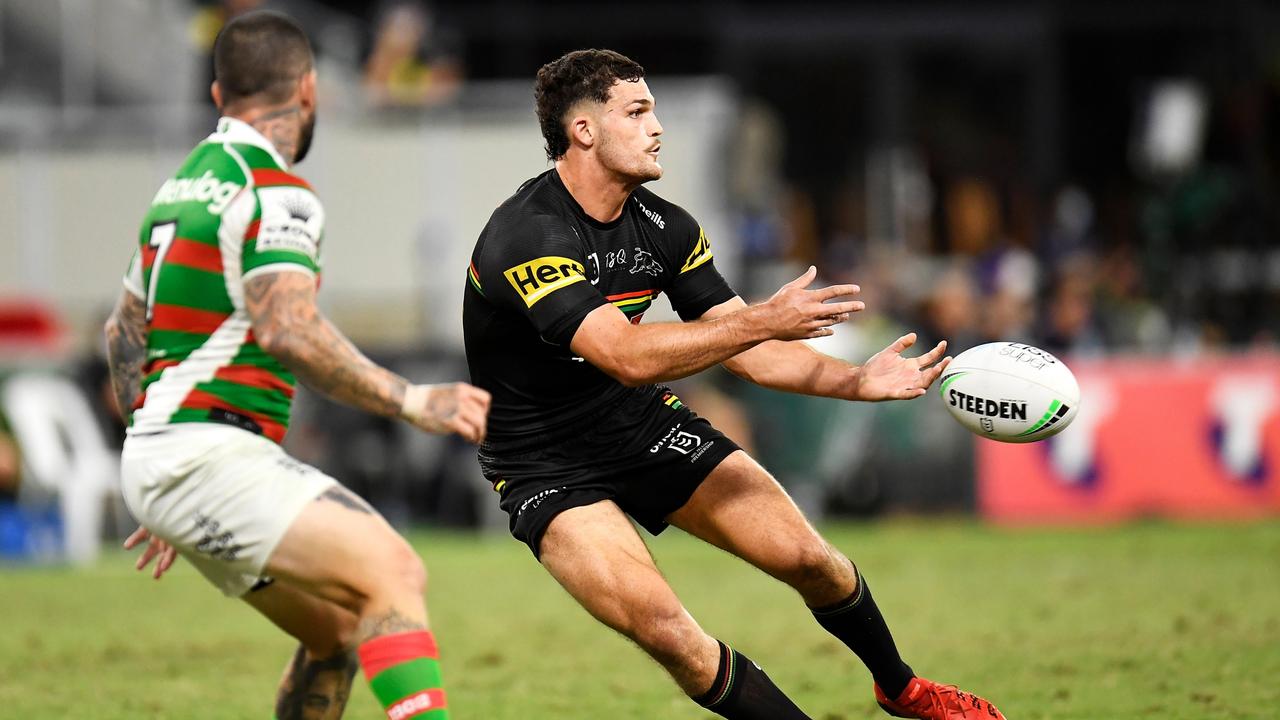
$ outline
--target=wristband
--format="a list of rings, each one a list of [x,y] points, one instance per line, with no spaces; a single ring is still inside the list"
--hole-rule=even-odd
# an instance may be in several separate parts
[[[432,387],[428,385],[420,385],[410,384],[406,387],[400,413],[401,417],[413,422],[422,418],[425,414],[426,399],[432,393]]]

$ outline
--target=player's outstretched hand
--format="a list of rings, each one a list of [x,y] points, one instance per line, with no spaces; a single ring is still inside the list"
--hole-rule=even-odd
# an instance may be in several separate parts
[[[123,545],[125,549],[132,549],[144,541],[148,543],[146,548],[135,564],[135,568],[141,572],[152,560],[158,558],[153,573],[153,578],[158,580],[175,562],[177,555],[176,550],[164,540],[140,526],[125,540]]]
[[[440,434],[456,433],[473,443],[481,443],[486,435],[487,418],[491,397],[487,391],[464,382],[432,385],[412,385],[407,389],[401,415],[408,422],[428,432]]]
[[[773,338],[784,340],[808,339],[831,335],[833,331],[831,327],[846,321],[852,313],[862,310],[866,306],[860,301],[827,302],[833,299],[857,294],[861,290],[857,285],[845,284],[811,290],[807,289],[816,277],[816,268],[811,266],[804,274],[783,286],[767,301],[757,306],[763,315],[762,319]]]
[[[916,333],[910,333],[899,338],[888,347],[874,355],[859,370],[856,397],[861,400],[876,401],[884,400],[911,399],[924,395],[929,387],[945,370],[952,358],[943,356],[947,345],[945,339],[924,355],[913,358],[902,357],[902,353],[916,343]]]

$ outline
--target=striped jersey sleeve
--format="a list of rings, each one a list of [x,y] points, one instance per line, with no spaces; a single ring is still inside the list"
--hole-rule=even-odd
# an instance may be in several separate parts
[[[269,169],[256,169],[252,172],[258,208],[257,216],[246,231],[242,253],[242,268],[245,280],[263,272],[298,271],[318,275],[321,269],[320,246],[323,234],[324,212],[321,202],[307,182],[287,172]]]

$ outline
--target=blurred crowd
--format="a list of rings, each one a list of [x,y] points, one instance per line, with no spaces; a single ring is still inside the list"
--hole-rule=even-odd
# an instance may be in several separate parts
[[[1079,183],[1063,183],[1038,194],[1032,179],[940,170],[931,164],[928,147],[912,145],[889,149],[887,161],[857,166],[833,188],[816,189],[802,177],[787,177],[780,167],[779,120],[759,103],[747,114],[731,160],[737,233],[743,240],[746,290],[759,298],[812,262],[832,281],[860,283],[870,313],[882,313],[898,325],[920,331],[925,341],[947,338],[957,351],[991,340],[1023,340],[1069,356],[1124,351],[1190,354],[1211,350],[1275,347],[1280,340],[1280,223],[1271,166],[1261,157],[1250,158],[1253,168],[1226,155],[1189,157],[1180,166],[1155,169],[1156,158],[1135,158],[1131,173],[1101,191]],[[1280,146],[1276,123],[1271,121],[1269,143]]]
[[[332,9],[310,0],[215,0],[199,4],[190,24],[190,40],[210,59],[214,40],[224,24],[237,15],[264,8],[285,12],[302,24],[315,43],[318,57],[325,63],[324,74],[331,72],[363,89],[363,106],[378,110],[425,108],[449,102],[454,99],[462,84],[463,68],[458,52],[458,41],[453,31],[438,24],[431,5],[421,0],[385,0],[373,3],[361,3],[357,12]]]

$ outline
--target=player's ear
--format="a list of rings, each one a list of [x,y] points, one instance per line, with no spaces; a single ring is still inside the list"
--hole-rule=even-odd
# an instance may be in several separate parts
[[[595,127],[592,119],[587,113],[582,113],[572,116],[568,124],[568,133],[571,141],[587,149],[593,147],[594,143]]]
[[[219,84],[216,80],[211,83],[210,90],[211,97],[215,106],[221,111],[223,107],[222,96],[222,92]]]
[[[316,92],[317,82],[316,71],[313,69],[303,75],[300,81],[299,90],[299,101],[303,109],[309,111],[314,110],[316,103]]]

